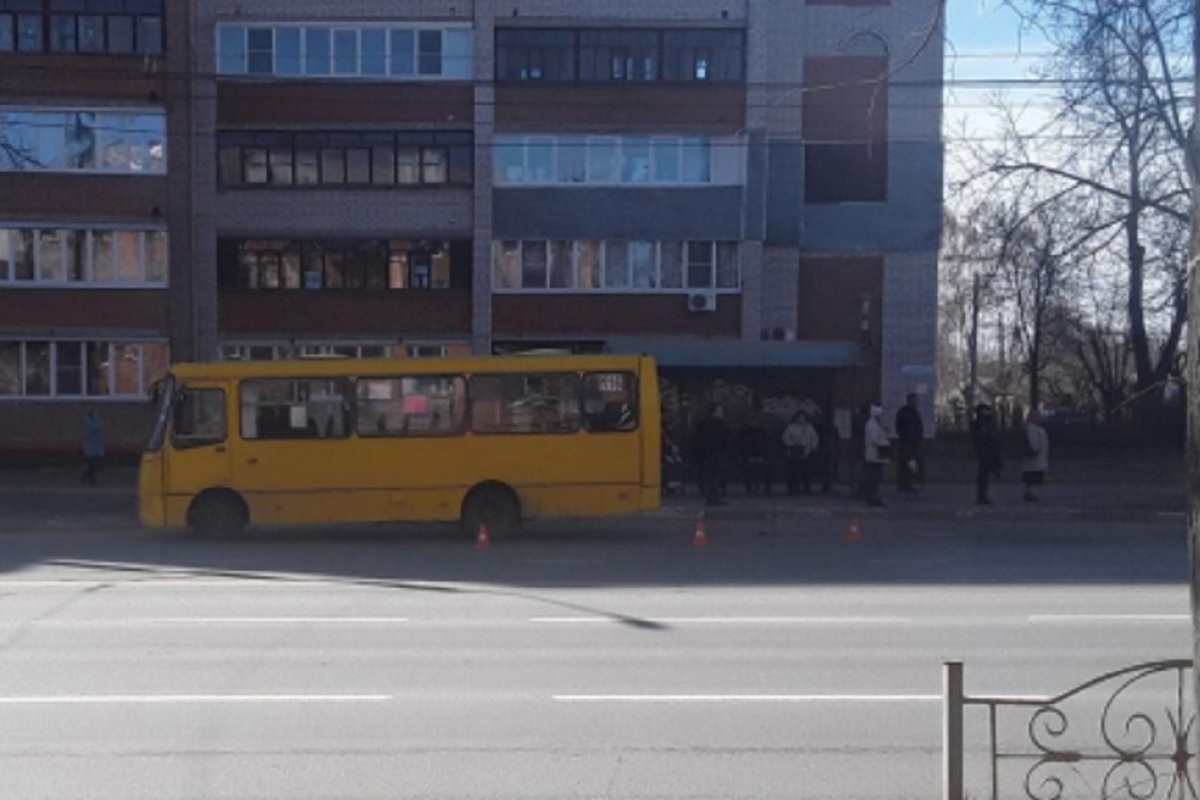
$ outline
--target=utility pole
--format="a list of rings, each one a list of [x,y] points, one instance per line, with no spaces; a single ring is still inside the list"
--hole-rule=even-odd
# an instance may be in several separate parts
[[[1189,286],[1188,341],[1186,356],[1187,409],[1188,423],[1187,450],[1189,510],[1190,603],[1192,620],[1194,664],[1200,664],[1200,276],[1200,167],[1200,75],[1196,73],[1200,58],[1200,0],[1194,0],[1193,25],[1193,121],[1187,160],[1192,189],[1191,228],[1188,269]],[[1193,668],[1193,699],[1200,710],[1200,670]],[[1200,758],[1192,758],[1193,785],[1200,785]]]

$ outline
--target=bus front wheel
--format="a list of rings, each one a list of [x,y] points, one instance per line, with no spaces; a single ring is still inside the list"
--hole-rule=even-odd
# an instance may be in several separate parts
[[[206,538],[227,537],[235,537],[242,533],[247,522],[247,516],[245,506],[236,494],[226,491],[211,491],[202,494],[194,500],[188,514],[189,527],[198,534]]]
[[[519,531],[521,523],[521,512],[518,499],[510,488],[500,485],[479,486],[469,494],[464,504],[462,522],[465,533],[472,536],[478,535],[481,527],[486,525],[490,536],[506,537]]]

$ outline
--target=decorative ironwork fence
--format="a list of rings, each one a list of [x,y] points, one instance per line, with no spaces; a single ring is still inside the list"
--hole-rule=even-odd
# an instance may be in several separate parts
[[[962,662],[944,662],[943,741],[943,799],[949,800],[1026,798],[1030,800],[1158,800],[1199,800],[1192,773],[1194,710],[1189,659],[1141,663],[1095,677],[1052,697],[971,696],[964,693]],[[990,766],[990,793],[964,790],[964,712],[969,705],[987,709],[987,751],[977,758]]]

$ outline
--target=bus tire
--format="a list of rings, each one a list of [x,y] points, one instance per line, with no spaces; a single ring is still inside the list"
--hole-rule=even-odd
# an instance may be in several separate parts
[[[516,494],[510,487],[497,483],[478,486],[470,492],[464,501],[462,515],[462,524],[464,532],[470,536],[477,536],[482,525],[487,525],[489,536],[507,537],[519,532],[522,519],[520,504]]]
[[[239,536],[243,533],[248,520],[248,514],[244,502],[236,493],[228,490],[210,490],[200,494],[192,503],[188,513],[188,525],[198,535],[205,538],[230,538]]]

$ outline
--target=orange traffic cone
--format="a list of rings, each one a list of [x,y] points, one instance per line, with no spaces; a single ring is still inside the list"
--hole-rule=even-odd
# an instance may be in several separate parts
[[[852,517],[848,527],[844,535],[844,542],[850,544],[862,542],[862,535],[860,530],[858,517]]]
[[[693,547],[707,547],[709,542],[706,531],[706,517],[703,511],[698,516],[695,525],[693,543]]]
[[[486,524],[480,523],[476,544],[476,549],[481,551],[490,550],[491,544],[488,529]]]

